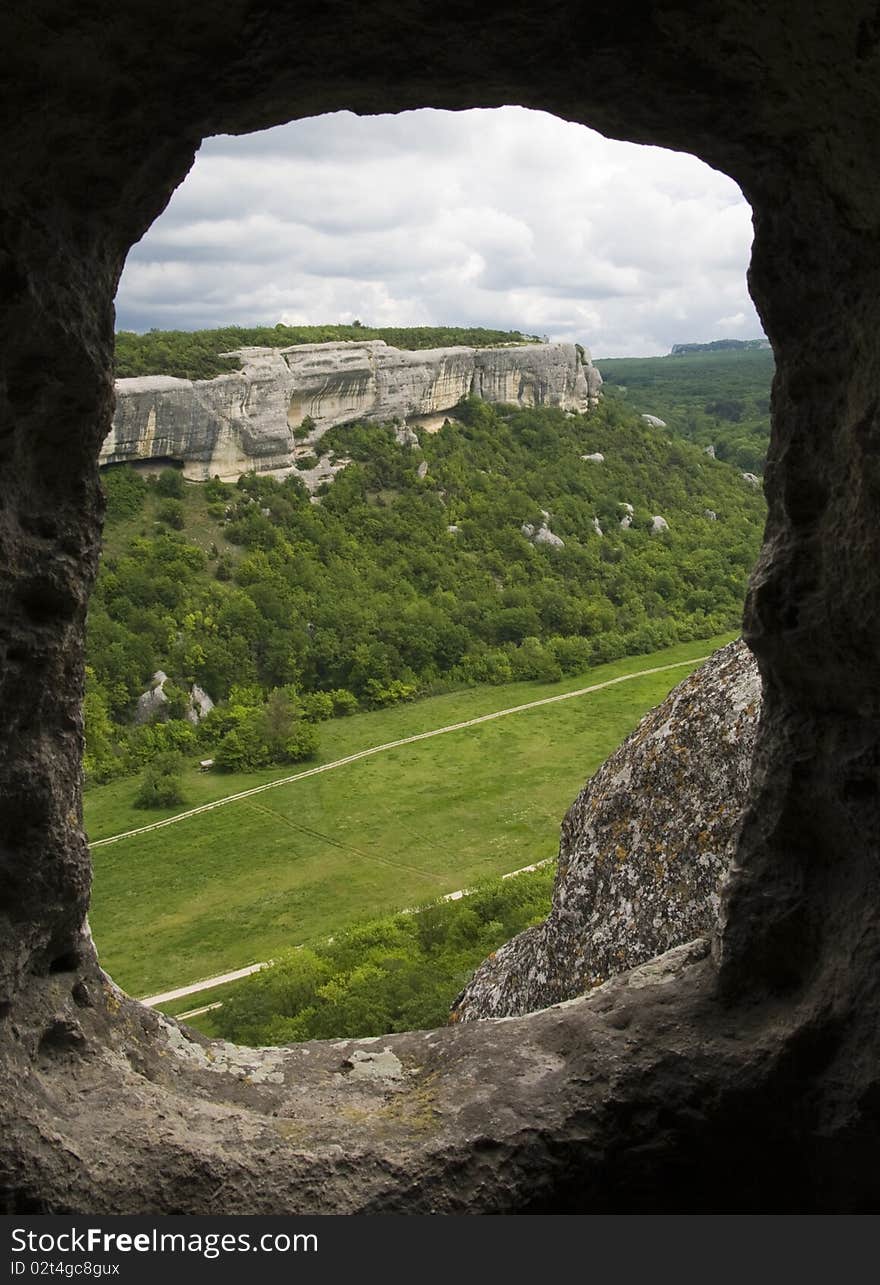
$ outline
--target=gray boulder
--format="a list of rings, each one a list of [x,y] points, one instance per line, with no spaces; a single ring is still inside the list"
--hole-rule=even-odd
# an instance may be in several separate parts
[[[168,701],[164,691],[164,685],[168,680],[167,674],[160,670],[153,674],[150,688],[139,696],[136,705],[134,718],[136,724],[141,725],[151,722],[158,716]]]
[[[667,423],[660,418],[650,414],[642,414],[641,419],[652,427],[663,428],[667,427]]]
[[[760,682],[753,656],[740,639],[717,652],[647,716],[583,788],[563,821],[552,909],[547,921],[517,936],[483,963],[453,1007],[453,1021],[518,1015],[568,999],[711,929],[717,918],[719,884],[730,865],[749,784],[751,760],[761,702]]]
[[[658,514],[652,517],[650,530],[651,534],[657,534],[665,532],[669,530],[669,525],[666,519]]]

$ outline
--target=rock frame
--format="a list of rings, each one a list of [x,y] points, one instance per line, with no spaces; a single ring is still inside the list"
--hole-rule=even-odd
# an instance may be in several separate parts
[[[2,948],[0,952],[0,1150],[6,1211],[168,1212],[861,1211],[877,1209],[880,780],[880,691],[876,679],[880,562],[880,325],[880,187],[880,32],[874,0],[792,6],[780,0],[712,0],[695,10],[667,0],[598,0],[580,23],[570,4],[484,6],[451,12],[420,0],[302,7],[206,0],[199,7],[88,3],[62,26],[49,0],[7,14],[6,118],[0,200],[0,516],[4,725],[0,733]],[[113,296],[126,252],[161,211],[205,135],[253,130],[322,111],[486,107],[512,102],[549,111],[621,138],[691,151],[735,178],[753,206],[755,233],[749,284],[776,356],[765,545],[751,580],[744,630],[764,676],[764,706],[737,858],[712,940],[679,948],[580,1000],[524,1017],[362,1042],[250,1051],[213,1046],[127,1000],[102,976],[85,925],[91,871],[80,811],[82,647],[86,602],[96,571],[103,506],[95,462],[112,415]]]

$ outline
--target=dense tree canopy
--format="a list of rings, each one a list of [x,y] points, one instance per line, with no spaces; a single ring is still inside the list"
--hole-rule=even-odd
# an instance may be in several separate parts
[[[321,452],[354,461],[312,499],[295,473],[283,480],[248,473],[236,483],[183,484],[175,473],[148,482],[126,466],[105,470],[109,517],[105,553],[90,611],[88,635],[87,769],[92,777],[136,769],[155,753],[226,743],[217,756],[228,768],[302,758],[314,749],[314,737],[299,725],[358,706],[375,707],[454,684],[559,678],[601,662],[723,632],[738,625],[748,570],[756,556],[764,514],[762,497],[735,469],[641,421],[611,399],[587,417],[552,409],[520,410],[471,400],[435,435],[421,430],[419,447],[400,446],[392,426],[358,424],[332,430],[320,442]],[[196,682],[222,707],[197,732],[168,706],[165,724],[131,730],[134,703],[158,668],[184,693]],[[298,730],[268,733],[270,707],[276,728],[284,701]],[[544,524],[563,545],[535,540]],[[656,515],[666,518],[668,531],[653,531]],[[599,452],[602,463],[581,458]]]
[[[770,432],[770,393],[774,367],[773,353],[756,343],[727,350],[709,345],[679,346],[694,350],[656,358],[629,358],[602,360],[596,363],[605,381],[604,392],[607,398],[621,400],[629,409],[663,418],[671,432],[704,447],[713,446],[717,457],[753,473],[762,473]]]
[[[124,331],[116,335],[115,369],[118,378],[150,374],[162,374],[191,379],[208,379],[239,367],[237,360],[224,358],[219,355],[245,346],[286,347],[300,344],[381,339],[391,346],[409,350],[457,346],[483,347],[539,342],[538,337],[515,331],[504,331],[475,327],[370,327],[356,320],[353,324],[298,326],[282,325],[250,327],[229,326],[217,329],[196,331],[167,331],[151,330],[142,334]]]

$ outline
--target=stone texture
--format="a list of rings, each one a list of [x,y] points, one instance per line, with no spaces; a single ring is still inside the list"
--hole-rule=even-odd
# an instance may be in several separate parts
[[[465,347],[417,351],[398,350],[378,341],[302,345],[283,349],[243,348],[227,355],[241,360],[241,371],[199,381],[153,376],[117,380],[114,422],[101,450],[101,464],[154,459],[182,460],[185,476],[201,481],[216,475],[229,481],[252,469],[275,472],[293,467],[298,456],[310,455],[329,427],[359,419],[379,421],[437,416],[470,395],[521,406],[551,405],[582,412],[596,405],[601,379],[583,348],[569,344],[539,344],[482,350]],[[397,431],[400,444],[418,445],[417,434],[405,424]],[[315,426],[302,438],[293,437],[307,417]]]
[[[364,6],[336,0],[311,8],[206,0],[200,6],[86,3],[60,20],[55,0],[34,0],[3,15],[9,58],[0,90],[10,126],[0,137],[0,656],[0,810],[0,1186],[8,1212],[325,1212],[876,1211],[880,1086],[880,783],[880,694],[875,674],[880,622],[880,347],[880,186],[880,39],[875,0],[675,3],[597,0],[580,35],[569,3],[445,8],[418,0]],[[375,1080],[354,1082],[362,1097],[340,1098],[350,1045],[224,1057],[212,1072],[187,1036],[121,998],[102,978],[86,923],[91,867],[81,824],[83,622],[98,557],[102,503],[96,460],[112,418],[113,297],[123,262],[189,169],[200,140],[330,111],[397,112],[412,107],[485,107],[524,103],[621,138],[692,152],[735,179],[753,207],[754,236],[748,283],[776,357],[764,548],[751,580],[744,627],[766,683],[748,806],[709,955],[686,947],[569,1005],[520,1018],[389,1037],[387,1047],[412,1074],[405,1098]]]
[[[136,724],[144,724],[150,722],[157,717],[168,703],[168,699],[164,691],[164,685],[169,676],[163,671],[159,670],[153,674],[150,687],[138,697],[134,714]]]
[[[669,530],[669,525],[666,519],[660,515],[656,515],[651,518],[650,534],[660,534]]]
[[[664,421],[659,417],[649,414],[642,414],[641,419],[652,427],[663,428],[667,427],[666,421]]]
[[[761,697],[757,666],[741,640],[720,650],[647,716],[585,786],[564,819],[552,911],[548,919],[500,948],[481,966],[453,1008],[455,1020],[520,1015],[575,996],[636,965],[713,929],[719,910],[718,886],[733,860],[738,829],[746,803]]]

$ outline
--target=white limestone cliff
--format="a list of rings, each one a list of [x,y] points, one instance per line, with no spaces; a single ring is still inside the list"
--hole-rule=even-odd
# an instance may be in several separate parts
[[[359,419],[378,421],[397,419],[432,431],[443,423],[437,417],[470,395],[525,407],[547,405],[582,413],[597,404],[601,379],[585,350],[574,344],[547,344],[488,349],[462,347],[417,351],[398,350],[379,341],[303,345],[282,349],[245,347],[229,355],[240,359],[242,369],[207,380],[192,381],[164,376],[146,376],[116,381],[116,413],[100,455],[100,464],[157,460],[182,461],[186,478],[232,480],[249,471],[279,471],[294,468],[297,458],[315,454],[315,445],[330,427]]]

